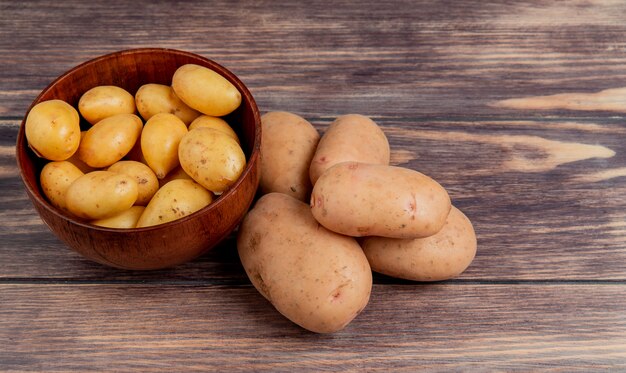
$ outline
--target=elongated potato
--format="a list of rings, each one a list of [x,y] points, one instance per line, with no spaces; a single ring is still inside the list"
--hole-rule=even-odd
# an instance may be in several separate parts
[[[84,175],[83,172],[71,163],[67,161],[58,161],[47,163],[43,168],[40,175],[40,184],[45,195],[54,206],[61,209],[66,210],[66,194],[69,187],[75,180]]]
[[[136,109],[133,96],[128,92],[122,88],[115,86],[98,86],[89,90],[82,95],[79,101],[78,106],[80,112],[85,119],[91,124],[95,124],[101,120],[108,117],[119,114],[134,114]]]
[[[262,142],[260,186],[262,193],[278,192],[286,194],[302,201],[309,201],[312,187],[309,176],[309,167],[320,137],[317,131],[310,123],[300,116],[286,112],[272,112],[262,115]]]
[[[360,313],[368,303],[372,285],[372,274],[366,258],[355,239],[331,232],[320,226],[312,216],[308,205],[285,194],[271,193],[260,198],[253,209],[246,216],[240,226],[237,241],[237,247],[242,264],[255,288],[284,316],[304,328],[317,333],[327,333],[341,330]]]
[[[84,135],[78,149],[78,155],[79,159],[91,167],[98,168],[106,167],[122,159],[133,147],[140,135],[142,130],[142,122],[140,118],[132,114],[118,114],[104,119],[92,126]]]
[[[134,178],[138,186],[138,196],[135,205],[146,206],[148,203],[159,188],[159,183],[157,178],[153,171],[145,164],[135,161],[118,161],[109,167],[107,170],[113,172],[125,174]]]
[[[108,218],[96,220],[92,221],[91,224],[99,226],[111,228],[115,228],[128,229],[135,228],[138,220],[142,214],[145,208],[144,206],[132,206],[131,208]]]
[[[214,129],[222,132],[230,136],[237,141],[239,145],[240,141],[236,133],[228,124],[224,119],[216,117],[205,115],[201,115],[194,120],[189,126],[190,131],[193,129],[200,127],[206,127]]]
[[[66,193],[66,202],[68,210],[75,215],[82,218],[93,220],[107,218],[129,209],[136,201],[138,194],[138,187],[133,177],[108,171],[95,171],[84,175],[75,180],[69,187]]]
[[[68,160],[78,149],[80,140],[80,129],[78,112],[71,106],[65,102],[60,100],[48,100],[40,103],[34,106],[27,115],[25,126],[25,134],[30,148],[39,156],[49,160],[58,161]]]
[[[245,154],[239,145],[232,137],[219,131],[209,128],[200,127],[189,131],[180,142],[178,154],[181,166],[186,173],[205,188],[215,193],[221,193],[236,181],[244,170],[246,163]]]
[[[172,170],[179,165],[178,148],[180,142],[184,135],[188,132],[185,124],[177,117],[172,114],[161,113],[155,115],[148,120],[145,125],[141,137],[141,150],[144,158],[148,165],[155,173],[159,179],[163,178]]]
[[[161,113],[169,113],[175,115],[188,126],[200,113],[186,105],[175,93],[170,86],[158,84],[145,84],[139,88],[135,96],[135,100],[139,113],[146,121],[156,114]]]
[[[459,210],[453,206],[443,228],[436,234],[426,238],[408,239],[398,239],[379,237],[368,237],[362,242],[362,246],[371,266],[374,271],[394,277],[417,281],[440,281],[456,277],[460,274],[469,266],[476,254],[477,244],[476,236],[470,220]]]
[[[200,185],[191,180],[184,180],[180,179],[171,181],[158,190],[144,211],[137,223],[137,228],[151,226],[161,224],[181,218],[191,214],[209,205],[213,200],[213,195]]]
[[[218,117],[226,115],[235,110],[241,103],[241,94],[233,84],[216,72],[208,68],[193,64],[187,64],[178,68],[174,74],[172,80],[172,87],[179,98],[190,107],[204,114]]]
[[[311,162],[309,173],[312,184],[314,185],[323,172],[334,165],[343,162],[352,161],[375,164],[388,165],[390,160],[390,150],[388,141],[384,133],[377,124],[367,117],[356,114],[349,114],[338,117],[329,127],[320,140],[314,156]]]
[[[321,224],[332,231],[351,236],[379,236],[397,238],[409,238],[426,237],[437,233],[443,226],[451,208],[450,199],[445,189],[433,179],[416,171],[398,167],[350,162],[345,162],[336,165],[326,171],[318,180],[313,189],[311,200],[312,214]]]

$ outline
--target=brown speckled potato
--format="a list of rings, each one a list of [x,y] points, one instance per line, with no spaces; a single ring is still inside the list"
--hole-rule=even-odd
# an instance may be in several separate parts
[[[78,106],[80,112],[85,119],[91,124],[95,124],[101,120],[108,117],[119,114],[132,114],[136,112],[135,102],[133,96],[128,92],[122,88],[115,86],[98,86],[89,90],[82,95],[79,101]]]
[[[104,119],[95,124],[83,135],[78,150],[79,159],[88,165],[95,168],[107,167],[123,158],[133,147],[140,135],[142,130],[143,124],[140,118],[132,114],[118,114]]]
[[[262,115],[262,142],[260,186],[262,193],[278,192],[286,194],[300,200],[308,202],[312,187],[309,176],[309,167],[320,137],[317,131],[310,123],[300,116],[286,112],[270,112]]]
[[[348,161],[355,161],[365,163],[388,165],[390,160],[390,150],[388,141],[384,133],[376,123],[366,116],[355,114],[349,114],[338,117],[329,127],[321,139],[311,163],[309,173],[311,182],[314,185],[323,172],[335,164]]]
[[[73,182],[68,189],[66,195],[66,199],[67,209],[76,216],[87,219],[92,220],[107,218],[129,209],[136,201],[138,194],[138,187],[136,182],[133,177],[108,171],[94,171],[80,177]]]
[[[394,277],[417,281],[440,281],[456,277],[464,271],[471,263],[475,255],[477,247],[477,242],[474,230],[470,221],[458,208],[452,207],[446,222],[441,231],[430,237],[414,239],[397,239],[378,237],[368,237],[362,242],[362,246],[373,270]]]
[[[55,161],[61,161],[69,158],[78,150],[80,139],[80,129],[78,112],[70,105],[63,101],[59,100],[48,100],[40,103],[34,106],[27,115],[25,126],[25,134],[30,148],[40,157]]]
[[[451,208],[450,199],[445,189],[433,179],[414,170],[398,167],[350,162],[344,162],[329,169],[319,178],[313,189],[311,200],[312,214],[322,225],[331,230],[343,234],[356,237],[367,236],[379,236],[397,238],[409,238],[426,237],[437,233],[443,226]]]
[[[175,93],[173,89],[169,86],[158,84],[145,84],[139,88],[135,96],[135,100],[137,109],[144,120],[148,120],[153,116],[159,113],[169,113],[175,115],[187,125],[200,115],[200,113],[186,105]]]
[[[159,188],[159,182],[154,172],[145,164],[135,161],[119,161],[110,166],[107,170],[113,172],[125,174],[134,177],[138,185],[138,197],[134,205],[146,206],[148,203]]]
[[[253,209],[247,215],[240,226],[237,241],[239,255],[248,276],[255,287],[282,314],[290,320],[308,330],[319,333],[335,332],[342,329],[361,312],[368,302],[372,285],[372,275],[368,262],[356,240],[329,231],[319,225],[312,216],[308,205],[285,194],[271,193],[260,198]]]
[[[75,180],[84,175],[82,171],[73,164],[67,161],[57,161],[48,163],[43,168],[40,175],[41,187],[45,195],[54,206],[61,209],[66,210],[66,193],[68,188]]]

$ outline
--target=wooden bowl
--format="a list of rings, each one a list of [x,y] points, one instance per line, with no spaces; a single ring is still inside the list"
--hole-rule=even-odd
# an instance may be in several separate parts
[[[242,95],[242,105],[226,118],[238,135],[247,158],[247,166],[238,181],[207,207],[181,219],[156,226],[132,229],[113,229],[94,226],[75,218],[51,205],[42,192],[39,182],[39,174],[46,161],[37,157],[29,148],[25,136],[25,118],[20,125],[16,148],[18,167],[28,195],[42,219],[57,236],[75,251],[94,261],[118,268],[143,270],[156,269],[173,266],[194,259],[213,247],[222,240],[236,227],[247,211],[255,195],[259,180],[261,129],[259,111],[249,90],[233,73],[213,61],[191,53],[168,49],[133,49],[106,55],[81,64],[62,75],[41,92],[28,110],[38,103],[52,99],[61,99],[76,107],[80,96],[89,89],[99,85],[114,85],[122,87],[134,95],[140,86],[147,83],[157,83],[170,85],[173,74],[179,66],[190,63],[208,67],[223,76],[236,86]],[[89,128],[86,122],[80,124],[83,129]]]

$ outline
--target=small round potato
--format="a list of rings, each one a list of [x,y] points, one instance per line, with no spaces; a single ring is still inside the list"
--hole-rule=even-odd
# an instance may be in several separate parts
[[[190,107],[204,114],[218,117],[226,115],[235,110],[241,103],[241,94],[234,85],[225,78],[216,72],[208,68],[193,64],[187,64],[178,68],[174,74],[172,80],[172,86],[177,96]]]
[[[181,218],[191,214],[209,205],[213,200],[213,195],[200,185],[191,180],[173,180],[160,188],[146,207],[144,212],[137,223],[137,228],[151,226],[161,224]]]
[[[284,316],[304,328],[317,333],[328,333],[341,330],[363,310],[368,302],[372,285],[372,273],[366,258],[355,239],[337,234],[319,226],[311,214],[308,205],[287,195],[279,193],[270,193],[260,198],[241,223],[237,239],[237,248],[243,266],[252,284]]]
[[[67,210],[66,205],[66,194],[69,187],[75,180],[84,175],[83,172],[71,163],[67,161],[54,161],[46,164],[41,171],[40,178],[41,187],[45,195],[54,206],[63,210]]]
[[[314,185],[323,172],[334,165],[343,162],[352,161],[375,164],[388,165],[390,160],[390,149],[388,141],[384,133],[376,123],[366,116],[355,114],[349,114],[338,117],[329,127],[320,140],[314,156],[311,163],[309,172],[311,181]]]
[[[168,113],[173,114],[183,121],[188,126],[200,113],[188,106],[178,98],[172,88],[169,86],[158,84],[145,84],[139,88],[135,96],[135,100],[137,109],[144,120],[148,120],[157,113]]]
[[[148,165],[155,173],[159,179],[163,178],[172,170],[179,165],[178,149],[180,141],[188,131],[186,126],[179,118],[172,114],[166,113],[160,113],[151,117],[145,124],[141,137],[141,151]]]
[[[121,173],[133,177],[136,181],[138,185],[138,197],[134,205],[146,206],[148,203],[159,188],[159,183],[157,178],[153,171],[145,164],[135,161],[118,161],[109,167],[107,170],[112,172]]]
[[[235,132],[228,124],[224,119],[216,117],[206,115],[202,115],[198,117],[190,124],[189,129],[190,130],[200,127],[206,127],[214,129],[222,132],[230,136],[240,143],[238,136]]]
[[[453,206],[443,228],[436,234],[426,238],[408,239],[398,239],[379,237],[368,237],[362,242],[362,246],[371,266],[374,271],[398,278],[417,281],[440,281],[456,277],[460,274],[469,266],[476,254],[477,242],[474,230],[470,221],[461,211]]]
[[[95,171],[84,175],[75,180],[70,186],[67,191],[66,198],[67,209],[77,217],[93,220],[107,218],[129,209],[136,201],[138,194],[138,186],[133,177],[123,174],[116,173],[108,171]]]
[[[190,131],[181,139],[178,151],[181,166],[186,173],[207,189],[215,193],[221,193],[236,181],[244,170],[246,163],[245,155],[238,143],[231,137],[215,129],[201,127]]]
[[[88,165],[95,168],[99,168],[106,167],[120,160],[130,151],[141,134],[142,128],[142,122],[140,118],[132,114],[118,114],[106,118],[93,125],[85,134],[80,144],[78,151],[79,158]]]
[[[351,162],[344,162],[331,167],[319,178],[313,189],[311,200],[312,214],[323,226],[335,232],[355,237],[368,236],[379,236],[397,238],[412,238],[425,237],[435,234],[443,227],[451,207],[449,196],[445,189],[433,179],[414,170],[399,167]]]
[[[260,188],[263,193],[277,192],[287,194],[302,201],[308,202],[312,187],[309,175],[309,167],[320,137],[317,131],[310,123],[300,116],[286,112],[270,112],[262,115],[262,143]]]
[[[91,224],[99,226],[111,228],[115,228],[128,229],[135,228],[138,220],[142,214],[145,208],[144,206],[134,206],[129,209],[108,218],[96,220],[92,221]]]
[[[48,100],[40,103],[34,106],[28,114],[25,125],[25,134],[30,148],[39,156],[54,161],[68,160],[78,149],[80,140],[80,121],[78,113],[74,108],[65,102],[60,100]]]
[[[85,119],[91,124],[95,124],[101,120],[108,117],[119,114],[133,114],[136,112],[134,99],[132,95],[122,88],[115,86],[98,86],[89,90],[82,95],[79,101],[78,106],[80,112]]]

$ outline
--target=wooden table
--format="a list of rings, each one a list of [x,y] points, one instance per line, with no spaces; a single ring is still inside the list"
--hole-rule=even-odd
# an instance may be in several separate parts
[[[522,1],[389,2],[377,1],[291,2],[259,1],[227,2],[77,1],[1,2],[0,7],[0,317],[0,370],[93,370],[142,371],[231,370],[312,371],[519,370],[626,370],[626,94],[620,90],[597,95],[588,94],[626,86],[626,3],[619,1]],[[419,170],[442,182],[454,201],[474,221],[479,243],[477,258],[461,277],[441,283],[423,284],[376,276],[370,304],[346,330],[332,335],[314,335],[285,320],[251,286],[239,262],[232,238],[198,260],[169,270],[138,272],[116,270],[86,261],[66,248],[43,224],[28,201],[15,165],[14,146],[18,127],[31,100],[58,75],[85,60],[117,50],[151,46],[187,50],[214,59],[235,72],[250,87],[262,111],[285,110],[303,115],[322,131],[338,114],[363,113],[382,125],[393,147],[392,163]],[[502,100],[578,92],[585,94],[512,101]]]

